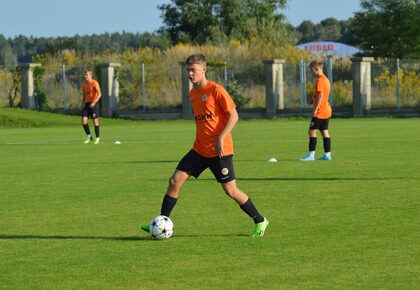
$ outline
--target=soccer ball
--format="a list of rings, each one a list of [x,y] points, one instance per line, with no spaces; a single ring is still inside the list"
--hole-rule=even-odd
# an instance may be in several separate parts
[[[157,239],[167,239],[171,237],[173,233],[173,227],[174,227],[173,223],[170,218],[163,215],[158,215],[152,219],[149,225],[149,231],[152,236]]]

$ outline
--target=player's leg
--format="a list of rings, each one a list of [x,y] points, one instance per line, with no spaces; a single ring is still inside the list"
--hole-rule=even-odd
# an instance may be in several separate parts
[[[98,144],[100,139],[100,134],[99,123],[99,119],[96,117],[97,118],[93,119],[94,126],[96,139],[95,140],[94,144]]]
[[[324,154],[321,158],[317,159],[320,160],[328,160],[326,161],[332,160],[331,153],[331,139],[328,130],[323,130],[322,129],[321,134],[323,138]]]
[[[189,178],[189,174],[183,171],[176,169],[174,173],[169,180],[169,182],[166,193],[162,201],[161,210],[160,214],[169,217],[178,200],[180,190],[185,181]],[[140,228],[144,231],[149,232],[149,224],[143,224]]]
[[[167,188],[166,193],[163,199],[161,207],[161,214],[169,217],[178,200],[180,190],[185,181],[192,175],[197,178],[206,167],[205,163],[205,159],[192,150],[190,150],[181,160],[173,174],[169,180],[169,183]],[[149,225],[143,224],[145,225],[141,225],[141,229],[149,233]]]
[[[165,215],[165,216],[169,217],[171,213],[173,208],[174,208],[179,197],[179,193],[182,186],[185,182],[190,176],[187,172],[182,171],[178,169],[176,169],[174,173],[169,180],[169,183],[167,188],[166,193],[162,202],[161,211],[161,215]]]
[[[90,130],[88,123],[89,111],[89,105],[86,103],[83,108],[82,113],[82,125],[86,134],[87,137],[85,141],[84,142],[85,144],[90,143],[92,139],[93,139],[91,135]]]
[[[92,117],[94,125],[95,131],[96,139],[94,144],[98,144],[100,139],[99,119],[99,108],[98,104],[94,104],[96,105],[92,108]]]
[[[327,161],[332,160],[331,155],[331,139],[329,134],[328,127],[329,119],[325,119],[321,125],[320,127],[320,131],[323,138],[324,154],[321,158],[317,159],[320,160],[325,160]]]
[[[243,191],[238,188],[236,184],[236,179],[225,183],[221,183],[223,189],[226,194],[235,201],[246,214],[252,218],[255,224],[255,227],[251,236],[254,237],[258,237],[263,236],[267,227],[269,223],[265,217],[261,215],[251,200]]]
[[[316,118],[313,118],[311,122],[311,124],[309,130],[308,129],[309,142],[308,146],[309,152],[307,155],[302,158],[301,158],[298,160],[305,161],[313,161],[315,156],[315,152],[317,143],[317,135],[316,120],[313,120]]]
[[[237,203],[244,212],[253,219],[255,224],[255,228],[252,236],[255,237],[264,235],[264,231],[268,224],[268,220],[261,215],[258,211],[255,206],[252,202],[248,195],[238,188],[236,184],[236,178],[233,163],[233,156],[229,155],[221,158],[213,158],[209,159],[209,166],[217,181],[220,182],[223,189],[226,194]]]
[[[90,131],[90,129],[88,123],[88,117],[84,116],[82,118],[82,125],[86,134],[86,140],[83,142],[86,144],[91,142],[93,138],[92,137]]]

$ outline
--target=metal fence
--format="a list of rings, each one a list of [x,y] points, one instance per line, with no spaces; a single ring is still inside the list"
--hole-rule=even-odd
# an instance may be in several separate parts
[[[145,64],[138,65],[123,65],[116,70],[116,76],[119,82],[119,110],[136,110],[182,108],[181,72],[181,66],[177,64]],[[371,64],[371,78],[372,108],[411,108],[420,106],[420,62],[416,60],[389,60],[387,61],[376,61]],[[249,61],[241,63],[232,63],[224,62],[209,65],[207,77],[225,86],[242,108],[253,109],[265,108],[265,69],[262,61]],[[62,66],[44,66],[45,70],[38,90],[45,92],[46,100],[44,104],[39,104],[38,109],[62,111],[70,111],[80,110],[82,99],[81,88],[84,66]],[[309,108],[305,101],[312,95],[314,79],[310,72],[307,62],[301,61],[295,64],[291,63],[284,63],[284,89],[285,109],[294,109]],[[347,58],[332,59],[325,69],[325,73],[333,80],[332,92],[330,100],[334,108],[352,107],[352,81],[351,60]],[[18,105],[20,101],[20,87],[16,90],[17,83],[15,70],[5,67],[0,67],[0,106]],[[100,80],[99,71],[95,71],[95,79]]]
[[[416,107],[420,105],[420,62],[413,60],[393,60],[377,61],[371,64],[372,108],[405,108]]]

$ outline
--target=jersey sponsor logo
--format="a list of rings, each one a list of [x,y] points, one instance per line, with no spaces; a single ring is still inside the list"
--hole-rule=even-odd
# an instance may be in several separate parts
[[[207,95],[203,95],[202,97],[202,101],[205,102],[207,101],[208,97]]]
[[[213,114],[211,113],[204,113],[206,114],[202,114],[196,115],[194,116],[195,120],[196,121],[200,121],[209,120],[213,119]]]

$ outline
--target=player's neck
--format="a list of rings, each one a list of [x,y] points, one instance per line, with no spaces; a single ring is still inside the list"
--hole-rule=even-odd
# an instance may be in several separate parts
[[[208,83],[208,80],[204,77],[202,80],[194,84],[194,87],[201,89],[205,87]]]

